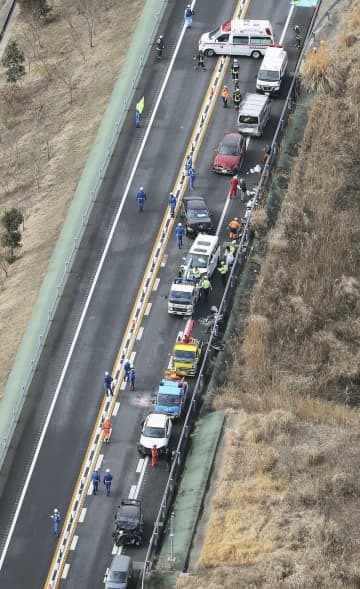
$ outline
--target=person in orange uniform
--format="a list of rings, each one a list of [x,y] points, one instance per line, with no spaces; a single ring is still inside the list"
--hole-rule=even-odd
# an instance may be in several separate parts
[[[158,455],[158,451],[156,445],[154,445],[151,450],[151,466],[154,467],[156,466]]]
[[[229,96],[229,91],[227,86],[224,86],[222,91],[221,95],[223,102],[224,107],[227,108],[227,104]]]
[[[241,225],[237,217],[236,217],[229,223],[228,227],[229,231],[229,239],[232,240],[236,240],[239,236]]]
[[[102,427],[104,434],[104,440],[105,444],[108,444],[109,443],[112,430],[112,422],[108,419],[103,422]]]

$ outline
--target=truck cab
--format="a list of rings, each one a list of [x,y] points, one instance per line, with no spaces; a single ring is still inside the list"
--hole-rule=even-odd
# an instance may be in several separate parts
[[[200,295],[200,287],[197,280],[183,277],[176,277],[172,282],[168,298],[168,313],[177,315],[190,316],[192,315]]]
[[[154,406],[154,411],[157,413],[164,413],[177,420],[181,415],[186,402],[188,387],[188,383],[183,378],[167,376],[162,381],[158,389]]]
[[[169,366],[169,370],[177,375],[188,376],[196,376],[199,366],[202,348],[202,341],[192,336],[191,333],[194,326],[194,320],[189,320],[186,325],[184,331],[179,331],[171,356]]]

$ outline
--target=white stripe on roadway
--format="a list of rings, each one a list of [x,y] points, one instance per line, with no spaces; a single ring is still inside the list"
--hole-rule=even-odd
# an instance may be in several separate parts
[[[160,278],[156,278],[154,283],[153,290],[154,292],[157,291],[160,281]]]
[[[152,304],[150,301],[147,305],[146,309],[144,313],[145,316],[148,316],[149,315],[151,310]]]
[[[82,508],[79,518],[79,522],[82,523],[84,522],[86,516],[87,510],[87,508],[83,507],[85,508]]]
[[[281,36],[279,40],[279,44],[283,44],[284,40],[289,24],[291,18],[295,8],[295,5],[292,5],[288,14],[283,30]]]
[[[147,455],[144,459],[142,466],[142,471],[141,469],[140,475],[134,494],[133,499],[137,499],[138,496],[140,491],[141,486],[145,473],[146,467],[149,461],[149,457]]]
[[[144,460],[142,457],[141,460],[140,458],[136,469],[136,473],[140,473],[143,467]]]
[[[133,365],[135,361],[136,353],[136,351],[134,351],[130,354],[129,361],[131,365]]]
[[[79,536],[78,535],[74,535],[70,548],[70,550],[74,551],[76,548]]]
[[[62,579],[66,579],[70,568],[70,564],[66,563],[63,569],[63,571],[61,577]]]
[[[66,375],[83,325],[99,279],[122,212],[146,145],[149,136],[151,131],[162,99],[174,66],[175,61],[185,33],[185,27],[183,27],[178,39],[163,82],[161,87],[145,132],[143,139],[141,143],[133,166],[110,231],[87,297],[72,341],[63,368],[38,442],[28,471],[6,539],[0,559],[0,571],[2,569],[15,528],[35,467],[37,463],[42,446]]]
[[[129,494],[128,499],[134,499],[134,495],[136,491],[136,485],[132,485],[130,489],[130,490]]]
[[[112,416],[115,417],[117,416],[120,406],[120,402],[117,401],[114,406],[114,407],[113,411]],[[122,384],[123,384],[126,386],[125,380]],[[123,388],[125,388],[124,386]]]
[[[142,338],[144,330],[144,328],[142,325],[139,329],[136,339],[138,341],[140,341]]]

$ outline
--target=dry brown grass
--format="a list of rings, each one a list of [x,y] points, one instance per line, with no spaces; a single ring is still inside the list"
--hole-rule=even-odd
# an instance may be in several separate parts
[[[360,463],[358,423],[351,428],[344,428],[337,425],[317,425],[301,422],[291,413],[279,410],[263,415],[251,415],[241,412],[231,420],[231,426],[226,425],[225,444],[225,461],[212,503],[209,525],[199,561],[196,575],[178,579],[177,588],[201,588],[217,586],[242,588],[255,587],[267,588],[282,587],[320,588],[358,587],[359,576],[357,563],[360,551],[358,540],[360,484],[358,478]]]
[[[8,91],[3,69],[0,79],[0,114],[2,150],[0,156],[0,214],[6,207],[15,206],[21,208],[25,215],[25,230],[23,234],[23,246],[19,261],[9,268],[9,278],[1,280],[0,305],[0,321],[2,337],[0,341],[0,396],[28,320],[52,252],[91,145],[125,55],[131,35],[143,5],[143,0],[109,0],[99,4],[100,10],[96,25],[95,47],[90,48],[85,20],[79,14],[76,3],[71,0],[63,0],[55,6],[57,18],[46,26],[35,26],[26,15],[20,13],[12,34],[24,51],[27,58],[27,72],[20,91],[15,97]],[[68,87],[64,79],[74,87],[72,105]]]

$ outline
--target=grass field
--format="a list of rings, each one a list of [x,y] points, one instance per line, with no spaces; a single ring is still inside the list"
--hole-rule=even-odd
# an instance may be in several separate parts
[[[40,22],[22,8],[12,31],[10,40],[16,40],[26,56],[26,74],[17,91],[12,90],[6,82],[6,71],[1,67],[0,80],[0,123],[1,129],[0,182],[0,215],[6,209],[14,206],[21,209],[26,219],[19,261],[7,267],[8,277],[0,268],[0,397],[43,279],[53,250],[91,145],[125,56],[139,14],[143,7],[143,0],[105,0],[95,3],[93,47],[90,47],[89,18],[79,12],[78,3],[69,0],[54,3],[53,18],[49,23]]]

